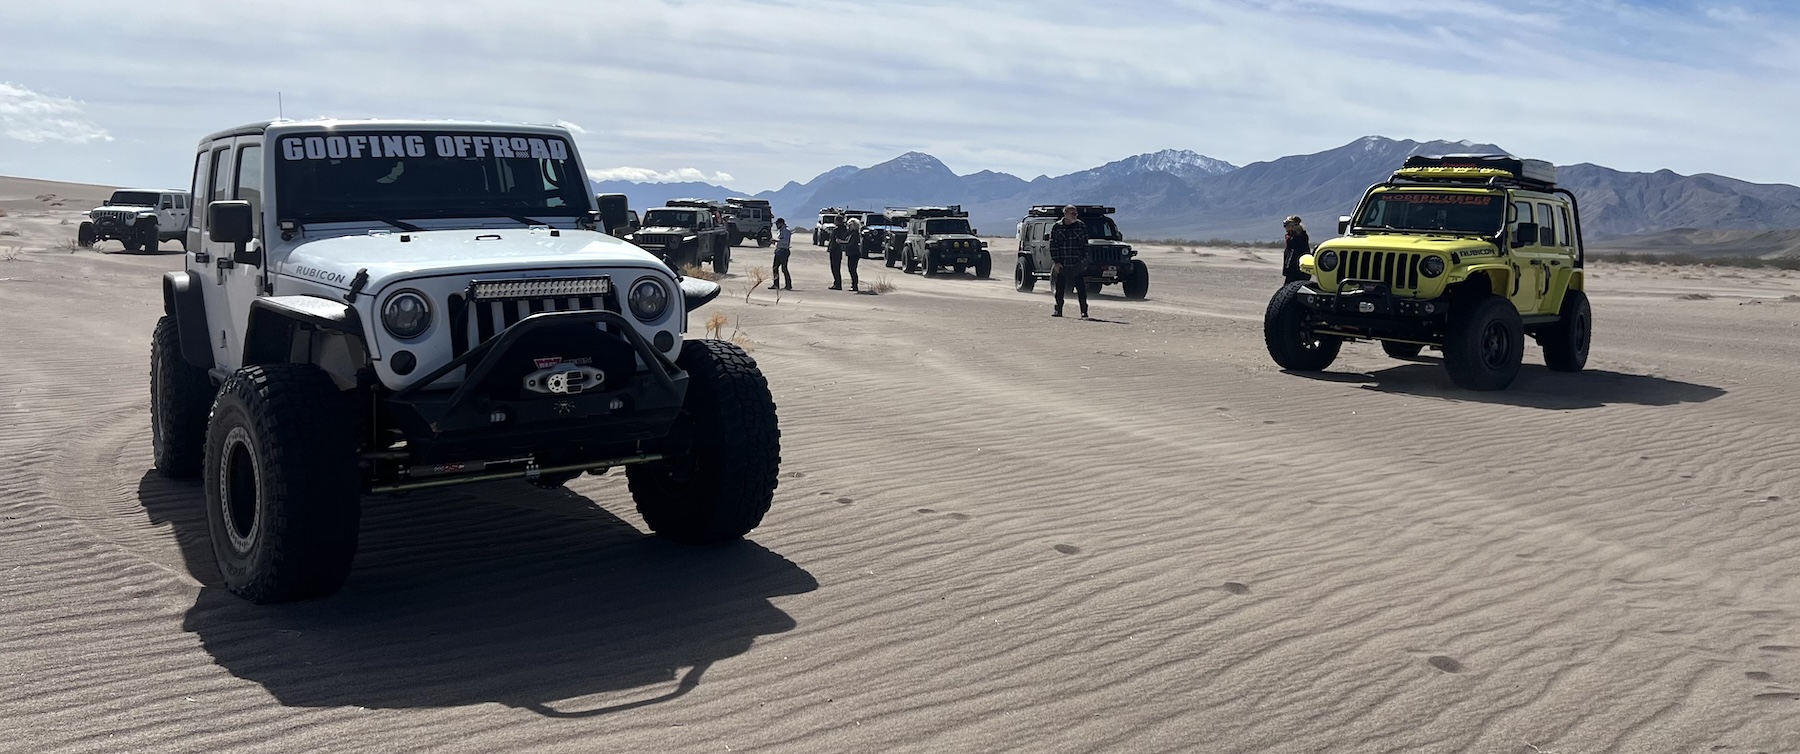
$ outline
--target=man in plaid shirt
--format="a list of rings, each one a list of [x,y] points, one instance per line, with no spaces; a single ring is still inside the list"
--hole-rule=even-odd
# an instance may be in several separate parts
[[[1072,286],[1077,293],[1082,319],[1089,319],[1085,279],[1088,235],[1085,224],[1079,220],[1076,206],[1068,205],[1063,208],[1061,221],[1052,226],[1049,248],[1052,263],[1052,283],[1054,290],[1054,302],[1053,317],[1062,317],[1066,290]]]

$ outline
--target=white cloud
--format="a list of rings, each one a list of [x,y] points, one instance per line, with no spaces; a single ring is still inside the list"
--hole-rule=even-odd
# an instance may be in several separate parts
[[[48,96],[8,82],[0,82],[0,134],[21,141],[35,143],[54,141],[81,144],[98,140],[111,141],[112,137],[106,130],[86,119],[81,103],[71,99]]]
[[[592,169],[588,171],[591,178],[596,181],[617,180],[646,183],[701,182],[719,184],[732,181],[733,177],[728,173],[716,172],[709,176],[702,171],[692,167],[680,168],[665,172],[661,172],[646,168],[623,166],[607,169]]]

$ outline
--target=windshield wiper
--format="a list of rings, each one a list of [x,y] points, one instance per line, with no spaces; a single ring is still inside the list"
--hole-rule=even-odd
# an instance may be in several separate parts
[[[422,228],[407,222],[391,218],[354,207],[346,207],[348,214],[336,213],[331,220],[371,220],[381,222],[403,231],[410,232],[423,232]],[[314,218],[313,222],[321,221]]]

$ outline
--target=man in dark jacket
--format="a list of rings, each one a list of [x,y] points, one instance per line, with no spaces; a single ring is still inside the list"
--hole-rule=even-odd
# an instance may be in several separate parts
[[[828,289],[835,290],[842,290],[842,267],[846,254],[851,257],[850,265],[851,287],[852,292],[858,290],[857,268],[856,262],[859,255],[860,227],[854,224],[846,217],[835,225],[828,239],[828,252],[832,271],[833,283]]]
[[[1311,276],[1300,270],[1299,263],[1301,257],[1311,252],[1310,240],[1299,216],[1290,216],[1284,221],[1285,241],[1283,256],[1283,268],[1284,278],[1287,283],[1309,280]]]
[[[1072,286],[1077,294],[1082,319],[1089,319],[1085,277],[1088,235],[1085,224],[1079,220],[1077,209],[1072,205],[1064,206],[1061,220],[1052,226],[1049,249],[1052,262],[1052,283],[1054,291],[1053,317],[1062,317],[1066,290]]]

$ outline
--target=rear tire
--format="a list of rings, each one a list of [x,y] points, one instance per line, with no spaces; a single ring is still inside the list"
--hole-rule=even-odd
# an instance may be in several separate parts
[[[1410,359],[1418,357],[1423,348],[1421,345],[1388,341],[1383,341],[1381,344],[1384,351],[1388,356],[1399,359]]]
[[[1141,300],[1147,297],[1150,282],[1147,266],[1142,261],[1132,260],[1131,267],[1122,283],[1123,293],[1127,299]]]
[[[977,259],[975,266],[975,276],[979,279],[989,279],[991,275],[992,258],[985,255]]]
[[[153,463],[159,473],[168,478],[190,478],[201,473],[206,453],[208,414],[215,397],[215,390],[205,369],[190,365],[182,354],[178,327],[174,317],[164,316],[157,321],[152,337],[151,408]]]
[[[686,455],[627,467],[628,487],[647,526],[659,536],[682,543],[703,544],[737,540],[756,527],[770,508],[780,466],[779,430],[775,405],[767,385],[754,360],[734,344],[716,340],[686,340],[676,364],[690,375],[685,403],[675,431],[692,442]]]
[[[766,248],[772,244],[772,238],[770,232],[766,229],[757,236],[757,244],[759,247]]]
[[[77,237],[77,243],[80,248],[90,248],[96,243],[97,235],[93,223],[84,221],[78,226]]]
[[[1015,265],[1015,289],[1019,292],[1029,293],[1033,291],[1037,279],[1035,275],[1034,266],[1031,259],[1025,256],[1019,256]]]
[[[1490,294],[1484,297],[1472,299],[1467,307],[1453,307],[1443,348],[1445,366],[1452,381],[1461,388],[1482,391],[1503,390],[1516,378],[1522,362],[1524,336],[1518,311],[1508,299]]]
[[[711,264],[714,273],[721,276],[726,275],[729,269],[731,252],[730,247],[724,247],[715,251]]]
[[[1328,367],[1337,357],[1343,342],[1340,338],[1316,335],[1303,326],[1303,307],[1298,292],[1306,283],[1294,282],[1283,286],[1274,294],[1266,308],[1264,322],[1265,345],[1273,360],[1282,368],[1294,371],[1319,371]]]
[[[903,264],[902,270],[906,273],[914,273],[920,271],[920,265],[919,261],[914,255],[910,247],[904,251]]]
[[[309,364],[273,364],[243,368],[226,381],[214,403],[207,433],[204,492],[212,548],[227,589],[243,599],[260,604],[320,597],[335,592],[347,576],[356,552],[360,511],[356,423],[351,404],[323,371]]]
[[[1571,289],[1565,292],[1558,323],[1547,327],[1538,333],[1538,341],[1543,349],[1546,366],[1552,371],[1577,372],[1584,368],[1588,358],[1591,341],[1592,318],[1589,302],[1583,291]]]

